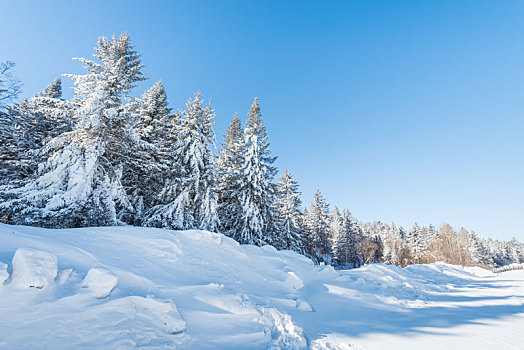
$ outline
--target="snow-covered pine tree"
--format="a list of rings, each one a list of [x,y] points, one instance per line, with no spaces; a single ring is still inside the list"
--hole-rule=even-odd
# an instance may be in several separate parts
[[[300,211],[301,203],[301,194],[298,188],[298,184],[294,177],[286,170],[282,175],[277,183],[277,199],[275,204],[278,221],[278,229],[280,237],[278,248],[294,250],[300,253],[304,253],[304,244],[302,235],[301,224],[302,215]]]
[[[45,88],[39,96],[44,97],[58,99],[62,99],[62,86],[61,79],[62,78],[58,77],[56,79]]]
[[[162,82],[158,81],[148,90],[142,96],[139,109],[140,119],[135,128],[137,134],[141,140],[134,146],[138,147],[134,151],[137,161],[129,165],[123,177],[123,183],[130,196],[130,201],[134,208],[134,212],[127,221],[137,225],[145,225],[148,219],[146,214],[147,210],[159,204],[159,196],[167,182],[175,181],[180,177],[181,170],[177,163],[175,148],[180,120],[179,116],[171,114],[171,110],[168,106],[167,96]]]
[[[185,171],[185,180],[183,192],[188,193],[189,207],[192,212],[193,222],[187,222],[184,226],[213,231],[217,229],[218,225],[216,184],[217,176],[214,157],[211,148],[215,146],[215,137],[213,129],[214,121],[214,112],[210,104],[204,105],[199,91],[194,98],[187,103],[183,116],[177,148],[180,159],[179,162]]]
[[[7,107],[5,117],[0,119],[0,163],[1,167],[0,174],[0,184],[8,184],[12,186],[19,186],[29,177],[35,174],[38,164],[44,160],[43,155],[40,151],[47,141],[71,129],[72,123],[72,105],[61,99],[61,81],[59,77],[41,92],[30,99],[25,99],[13,105]]]
[[[383,263],[388,264],[400,265],[401,263],[400,256],[402,248],[402,242],[399,230],[393,222],[387,234],[383,239],[383,248],[384,246],[383,255]]]
[[[343,260],[342,266],[355,268],[360,266],[364,263],[363,241],[364,239],[362,231],[359,225],[348,210],[344,208],[342,215],[344,238],[344,244],[343,242],[344,249],[343,254],[339,255],[339,259]]]
[[[330,217],[329,228],[329,236],[332,247],[333,257],[332,265],[338,266],[342,266],[345,262],[347,238],[344,231],[344,224],[342,216],[340,214],[338,207],[335,206],[332,212]]]
[[[136,127],[138,135],[145,141],[151,144],[158,144],[162,140],[164,140],[169,136],[165,134],[172,132],[172,125],[173,119],[171,116],[171,108],[168,107],[169,104],[163,83],[160,79],[148,90],[142,95],[140,109],[141,118]]]
[[[424,234],[421,227],[416,223],[414,225],[408,233],[407,241],[411,249],[413,262],[410,262],[416,264],[421,262],[421,259],[427,247],[427,243],[425,240]]]
[[[130,38],[126,33],[117,38],[99,38],[95,56],[100,62],[82,58],[76,59],[85,64],[87,73],[83,75],[68,75],[76,83],[75,92],[74,129],[52,139],[46,146],[49,156],[45,162],[39,165],[39,176],[15,191],[18,198],[2,203],[3,210],[14,210],[17,223],[51,227],[70,227],[120,224],[119,211],[132,210],[121,180],[123,171],[127,164],[135,160],[130,152],[139,138],[133,131],[139,116],[135,112],[137,103],[123,104],[129,97],[129,92],[136,82],[143,80],[139,55],[134,49]]]
[[[241,208],[240,199],[237,195],[238,190],[241,183],[239,170],[242,164],[243,156],[243,143],[244,137],[239,116],[236,112],[226,132],[220,153],[217,163],[218,183],[218,211],[220,222],[220,230],[224,233],[239,240],[235,231],[239,226]]]
[[[215,231],[218,226],[216,181],[217,177],[214,156],[211,149],[214,145],[215,136],[213,131],[214,117],[214,112],[210,104],[204,105],[199,91],[194,98],[187,101],[186,108],[182,113],[182,119],[175,122],[180,124],[177,130],[176,142],[174,149],[176,157],[175,162],[172,166],[177,168],[167,181],[160,195],[160,204],[154,207],[148,214],[148,223],[176,229],[189,229],[194,228]],[[176,177],[179,165],[181,167],[180,176]]]
[[[240,199],[240,211],[235,219],[233,230],[235,232],[234,236],[241,243],[262,245],[263,244],[274,244],[278,236],[276,231],[275,212],[274,206],[276,189],[273,180],[277,169],[272,165],[276,159],[270,153],[267,133],[263,123],[260,105],[256,97],[249,111],[244,133],[242,158],[240,167],[237,172],[238,175],[236,189],[232,195]]]
[[[307,212],[306,220],[307,234],[307,242],[308,254],[316,263],[324,262],[327,264],[331,264],[332,253],[332,249],[329,237],[329,206],[318,189],[315,193],[313,202],[311,204],[310,208]]]

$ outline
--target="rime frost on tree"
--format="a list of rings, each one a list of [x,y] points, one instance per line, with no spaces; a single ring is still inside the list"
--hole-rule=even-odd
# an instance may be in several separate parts
[[[29,99],[25,99],[13,105],[7,107],[5,115],[0,120],[0,184],[19,185],[27,178],[35,175],[38,164],[46,158],[42,149],[48,141],[64,132],[71,130],[72,122],[72,108],[71,104],[61,99],[61,80],[59,77],[42,92]]]
[[[319,190],[317,190],[314,195],[314,199],[305,217],[305,224],[307,231],[307,236],[308,254],[316,261],[330,263],[332,254],[332,249],[329,234],[329,206],[321,194]]]
[[[45,97],[55,99],[61,99],[62,97],[62,86],[60,77],[58,77],[44,89],[40,95],[41,97]]]
[[[166,203],[165,187],[174,182],[181,176],[181,170],[178,161],[175,147],[178,140],[180,117],[176,114],[171,114],[171,110],[168,106],[168,99],[162,82],[158,81],[148,90],[144,93],[137,107],[140,118],[135,127],[135,132],[140,138],[133,151],[136,161],[130,164],[123,176],[123,182],[129,194],[131,203],[134,207],[134,211],[127,221],[136,225],[144,225],[163,226],[161,222],[153,222],[151,208]]]
[[[301,207],[301,194],[298,188],[298,184],[294,177],[286,170],[277,183],[277,199],[275,204],[278,221],[279,240],[278,244],[281,249],[288,249],[303,253],[304,251],[304,242],[303,233],[301,229],[302,223],[301,224],[302,217],[300,209]]]
[[[239,211],[236,215],[231,229],[235,238],[242,243],[261,245],[275,243],[276,239],[275,214],[274,204],[275,200],[275,186],[272,181],[277,170],[272,165],[276,158],[270,155],[268,139],[265,127],[264,127],[258,99],[256,98],[250,109],[244,132],[244,138],[242,142],[242,157],[239,168],[235,172],[235,188],[231,195],[239,199]]]
[[[143,80],[139,55],[134,51],[128,34],[123,34],[117,39],[99,38],[95,56],[99,62],[81,58],[77,60],[85,64],[87,75],[67,75],[75,81],[74,118],[76,124],[73,130],[62,134],[50,140],[46,146],[49,156],[47,160],[39,165],[39,173],[37,177],[15,192],[17,198],[4,203],[3,208],[21,206],[21,210],[16,213],[17,222],[41,226],[65,227],[121,224],[119,218],[123,211],[133,210],[121,181],[122,173],[128,162],[133,161],[130,153],[138,139],[133,130],[138,119],[135,100],[125,105],[123,101],[131,99],[127,96],[136,81]]]
[[[214,112],[209,104],[204,106],[200,93],[197,93],[194,98],[188,101],[178,128],[176,143],[173,147],[176,154],[176,162],[173,166],[181,167],[180,177],[168,179],[164,188],[161,192],[161,196],[166,196],[167,201],[153,209],[150,221],[163,221],[162,226],[180,229],[196,228],[214,231],[218,225],[217,206],[216,179],[217,178],[214,157],[212,150],[215,138],[213,130],[214,118]]]
[[[220,220],[220,230],[226,234],[235,237],[236,235],[235,229],[239,226],[238,222],[241,209],[240,199],[238,198],[237,193],[241,183],[240,179],[241,175],[239,170],[242,164],[243,156],[243,141],[244,137],[239,116],[236,112],[226,132],[220,153],[217,163],[218,187],[218,212]]]

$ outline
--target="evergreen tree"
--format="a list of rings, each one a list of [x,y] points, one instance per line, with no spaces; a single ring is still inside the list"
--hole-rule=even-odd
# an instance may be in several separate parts
[[[364,261],[363,252],[363,234],[361,228],[348,210],[344,209],[342,217],[343,219],[344,235],[345,239],[344,260],[343,266],[356,268],[362,265]]]
[[[177,163],[174,150],[177,142],[177,136],[179,125],[179,116],[171,114],[171,110],[168,106],[168,99],[162,82],[158,81],[148,90],[143,95],[139,104],[140,119],[135,127],[136,133],[140,138],[139,142],[135,144],[136,149],[134,151],[137,161],[129,165],[123,177],[123,183],[130,196],[130,201],[134,208],[132,215],[127,221],[137,225],[150,224],[146,211],[160,204],[159,196],[167,182],[174,180],[180,176],[181,170]]]
[[[343,219],[337,207],[335,206],[332,213],[331,213],[329,229],[329,235],[332,247],[333,257],[333,264],[336,266],[340,266],[345,264],[346,260],[347,237],[344,231],[344,224]]]
[[[168,106],[169,103],[167,97],[162,81],[157,81],[152,87],[143,94],[141,101],[140,112],[141,118],[137,125],[137,132],[143,140],[151,144],[159,144],[162,140],[166,140],[171,135],[166,135],[173,131],[172,128],[173,119],[171,115],[171,110]]]
[[[40,95],[40,96],[49,98],[58,99],[62,99],[62,86],[60,77],[58,77],[44,89]]]
[[[192,100],[188,101],[183,117],[178,147],[180,162],[185,171],[186,178],[184,191],[188,193],[189,207],[192,211],[193,222],[188,224],[195,228],[213,231],[218,227],[216,183],[217,177],[214,158],[211,148],[215,146],[215,137],[213,129],[214,121],[214,112],[209,104],[204,107],[199,91]]]
[[[243,141],[244,137],[239,116],[236,112],[227,130],[217,163],[218,167],[218,191],[219,201],[218,209],[221,231],[237,239],[235,230],[240,226],[240,220],[241,206],[240,199],[237,195],[241,182],[240,168],[242,164],[243,156]]]
[[[237,171],[237,182],[236,189],[233,195],[239,199],[240,211],[235,219],[233,230],[238,241],[242,243],[262,245],[274,243],[276,235],[275,211],[274,207],[275,199],[275,186],[272,181],[276,173],[276,168],[272,165],[277,158],[270,155],[269,145],[266,130],[264,126],[258,100],[256,97],[249,112],[244,132],[244,139],[242,143],[242,158],[240,167]]]
[[[329,235],[329,206],[321,194],[319,190],[317,190],[314,196],[314,200],[311,205],[306,217],[308,253],[315,262],[324,262],[329,264],[331,262],[332,252]]]
[[[218,226],[216,182],[217,178],[214,156],[211,149],[214,145],[214,133],[212,128],[214,123],[214,112],[209,104],[204,106],[200,93],[197,93],[194,98],[187,102],[186,109],[182,114],[182,118],[178,124],[175,148],[176,160],[172,167],[175,167],[160,194],[160,204],[154,207],[148,215],[148,223],[176,229],[190,229],[195,228],[215,231]],[[180,168],[180,176],[176,176]]]
[[[72,106],[61,99],[61,80],[58,78],[40,93],[29,99],[25,99],[16,104],[7,107],[4,118],[0,119],[0,162],[1,167],[0,176],[0,184],[21,185],[29,177],[35,175],[38,164],[45,160],[42,149],[49,140],[71,129],[72,123]]]
[[[277,183],[277,199],[275,204],[277,215],[279,222],[278,226],[280,235],[279,248],[288,249],[302,253],[304,248],[301,227],[301,214],[300,210],[301,204],[301,194],[298,189],[298,184],[294,177],[286,170]]]
[[[100,62],[81,58],[77,60],[85,64],[87,75],[68,75],[76,83],[74,119],[76,123],[73,130],[62,134],[52,139],[47,146],[49,155],[46,161],[39,165],[40,169],[38,177],[16,191],[17,198],[2,204],[3,209],[14,210],[17,223],[56,227],[70,227],[120,224],[121,211],[132,210],[126,193],[121,181],[123,170],[128,163],[134,161],[129,151],[133,149],[137,139],[134,130],[138,117],[134,112],[136,106],[135,102],[124,104],[134,83],[143,80],[139,56],[134,49],[128,34],[123,34],[117,39],[99,38],[95,56]]]

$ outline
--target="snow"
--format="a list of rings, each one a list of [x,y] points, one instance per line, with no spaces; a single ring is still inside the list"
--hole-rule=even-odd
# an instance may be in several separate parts
[[[40,289],[46,287],[51,284],[57,275],[57,257],[54,255],[45,251],[28,248],[20,248],[16,250],[12,262],[13,271],[12,278],[12,285],[21,288],[36,288]]]
[[[241,245],[223,235],[204,231],[178,231],[133,227],[112,227],[53,230],[0,224],[0,333],[0,348],[4,349],[88,349],[317,349],[520,349],[524,339],[524,270],[518,270],[495,274],[480,268],[463,268],[442,263],[415,265],[405,268],[375,264],[348,271],[338,271],[329,266],[312,265],[311,261],[291,251],[278,251],[271,247]]]
[[[81,286],[89,289],[90,294],[97,298],[104,298],[108,296],[113,289],[118,283],[118,278],[114,275],[108,270],[101,268],[91,268],[88,272]]]

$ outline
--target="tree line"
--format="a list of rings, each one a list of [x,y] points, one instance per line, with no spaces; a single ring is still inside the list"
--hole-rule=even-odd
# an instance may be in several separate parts
[[[364,223],[357,221],[347,209],[331,208],[318,190],[309,208],[302,209],[301,194],[296,180],[287,170],[277,179],[276,157],[271,154],[259,100],[255,98],[243,123],[237,113],[231,120],[219,152],[215,155],[214,109],[198,92],[188,100],[184,111],[172,112],[162,81],[157,82],[138,99],[130,94],[138,82],[145,80],[141,59],[127,33],[115,38],[99,38],[93,59],[77,58],[86,70],[84,74],[64,74],[74,82],[74,98],[63,99],[60,77],[32,98],[13,102],[22,85],[12,76],[13,62],[0,64],[0,222],[56,228],[119,225],[132,225],[178,229],[200,229],[221,232],[244,244],[270,244],[279,249],[290,249],[310,257],[314,262],[349,268],[376,262],[400,265],[445,261],[453,264],[500,266],[512,263],[524,263],[524,246],[515,240],[508,242],[485,240],[464,229],[456,232],[450,225],[421,227],[415,225],[409,230],[380,222]]]

